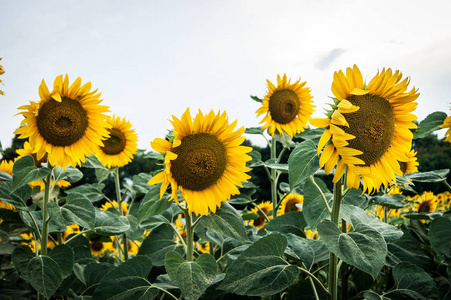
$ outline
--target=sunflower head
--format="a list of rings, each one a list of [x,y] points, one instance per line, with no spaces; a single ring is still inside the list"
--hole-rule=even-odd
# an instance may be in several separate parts
[[[414,206],[415,210],[419,213],[425,212],[427,213],[436,211],[438,203],[437,199],[437,195],[436,197],[433,192],[423,192],[423,194],[415,202]]]
[[[64,170],[67,165],[75,166],[85,162],[85,157],[97,152],[97,147],[103,145],[101,139],[109,135],[108,128],[112,127],[106,121],[107,116],[103,114],[108,112],[108,107],[99,105],[100,92],[96,94],[96,90],[91,92],[91,83],[89,82],[81,86],[81,78],[77,78],[73,84],[69,86],[68,76],[59,75],[55,80],[51,93],[43,79],[39,89],[40,101],[37,103],[30,100],[30,105],[25,105],[18,108],[25,111],[20,112],[25,118],[21,123],[22,127],[15,131],[15,134],[20,134],[20,138],[28,138],[34,153],[36,153],[37,160],[41,160],[47,153],[49,164],[56,167],[61,166]]]
[[[96,256],[100,256],[106,252],[107,251],[113,251],[115,250],[111,242],[107,242],[97,241],[99,240],[93,241],[94,240],[90,241],[92,255]]]
[[[273,206],[272,208],[272,203],[269,201],[265,201],[258,204],[258,208],[254,207],[251,211],[253,213],[257,213],[259,217],[255,219],[250,221],[250,225],[253,226],[257,227],[259,229],[263,228],[263,226],[267,223],[266,216],[268,219],[272,219],[273,217],[271,213]]]
[[[379,73],[366,85],[358,68],[355,64],[352,68],[347,68],[346,75],[341,71],[334,73],[334,79],[332,85],[332,91],[335,96],[331,111],[327,113],[328,118],[311,120],[312,125],[327,128],[320,140],[318,146],[318,153],[320,157],[320,164],[328,175],[335,168],[334,182],[338,182],[346,172],[346,183],[348,187],[359,188],[362,179],[364,191],[374,192],[378,190],[383,183],[386,187],[391,183],[396,182],[395,174],[402,175],[401,167],[398,162],[407,162],[413,136],[410,129],[417,127],[413,122],[416,118],[412,113],[418,104],[414,102],[419,96],[415,88],[408,91],[409,78],[402,79],[402,74],[398,71],[394,72],[390,69],[384,69]]]
[[[448,116],[444,121],[444,123],[439,127],[443,128],[447,128],[447,130],[445,134],[445,141],[451,143],[451,116]]]
[[[108,202],[105,203],[99,208],[106,211],[110,209],[111,209],[118,211],[119,207],[117,201],[115,200],[113,200],[112,203]],[[122,201],[121,204],[122,210],[124,215],[126,215],[128,212],[128,206],[126,202]],[[113,208],[114,206],[114,209]]]
[[[268,129],[268,133],[273,137],[276,131],[282,135],[283,131],[291,137],[307,128],[307,123],[310,119],[315,106],[313,104],[309,88],[305,86],[306,82],[300,83],[300,79],[292,84],[285,75],[281,78],[278,74],[277,79],[277,87],[268,80],[268,91],[263,100],[262,105],[256,112],[257,116],[264,115],[263,120],[259,123],[264,123],[261,129]]]
[[[303,195],[294,194],[290,193],[283,199],[278,210],[278,215],[281,215],[290,212],[302,211],[303,199]]]
[[[189,211],[198,215],[208,215],[209,211],[214,213],[223,201],[230,199],[231,195],[239,194],[238,186],[242,187],[241,182],[245,182],[251,177],[245,173],[251,170],[246,167],[246,162],[252,159],[246,154],[253,149],[249,147],[241,146],[244,140],[244,127],[234,131],[237,121],[229,124],[226,112],[216,114],[212,111],[205,116],[200,110],[193,120],[188,108],[180,119],[173,116],[172,125],[174,126],[173,137],[170,141],[158,138],[151,142],[152,149],[165,154],[165,169],[150,180],[149,185],[163,182],[160,192],[160,197],[162,197],[170,183],[172,192],[171,198],[178,202],[177,190],[180,190]]]
[[[416,172],[418,172],[418,167],[419,163],[418,163],[416,155],[418,153],[413,149],[405,154],[408,159],[407,161],[398,161],[401,170],[403,174],[408,174]]]
[[[0,75],[4,74],[5,72],[2,65],[0,65]],[[0,90],[0,95],[4,95],[3,91]],[[2,80],[0,80],[0,83],[2,83]],[[0,58],[0,62],[2,59],[3,58]]]
[[[132,161],[133,155],[137,153],[137,136],[132,126],[125,118],[121,120],[120,118],[113,115],[113,117],[107,120],[111,128],[108,129],[110,135],[107,139],[103,140],[103,146],[99,146],[99,152],[96,154],[100,162],[104,165],[110,167],[121,167]]]

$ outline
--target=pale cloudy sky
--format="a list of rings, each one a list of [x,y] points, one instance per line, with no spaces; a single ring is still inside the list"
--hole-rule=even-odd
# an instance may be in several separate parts
[[[128,119],[137,131],[139,139],[138,148],[150,149],[150,141],[157,137],[163,137],[171,126],[168,120],[173,115],[180,117],[188,106],[193,114],[199,110],[226,110],[231,121],[237,119],[240,126],[255,127],[260,125],[255,113],[260,104],[250,99],[249,95],[265,96],[267,79],[275,83],[277,74],[285,73],[295,81],[300,77],[311,89],[316,107],[315,117],[322,117],[325,106],[330,101],[333,72],[357,64],[368,82],[383,67],[398,69],[411,78],[411,86],[419,87],[420,95],[416,114],[421,122],[429,113],[439,110],[450,114],[451,92],[451,20],[449,13],[451,6],[449,1],[384,0],[380,1],[340,1],[328,0],[306,1],[275,1],[253,0],[219,1],[105,1],[35,1],[30,0],[12,1],[0,0],[0,56],[6,73],[1,76],[5,96],[0,96],[0,139],[4,148],[9,146],[15,129],[19,126],[22,116],[13,116],[18,112],[17,107],[39,99],[38,88],[42,78],[51,87],[56,76],[68,73],[71,83],[79,76],[102,93],[103,104],[108,105],[112,113]],[[263,138],[253,137],[252,142],[263,146]]]

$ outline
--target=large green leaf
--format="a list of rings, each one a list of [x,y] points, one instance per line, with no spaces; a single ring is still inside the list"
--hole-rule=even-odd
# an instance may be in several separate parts
[[[110,170],[103,165],[98,159],[96,156],[92,155],[93,156],[86,157],[86,161],[85,162],[82,166],[87,168],[91,168],[95,169],[95,171],[96,177],[99,183],[106,179],[109,175],[110,174]]]
[[[62,216],[72,224],[77,224],[83,227],[91,229],[93,228],[96,222],[96,214],[95,209],[90,200],[83,195],[75,193],[67,195],[66,202],[61,208]]]
[[[408,290],[413,291],[421,295],[426,298],[431,299],[438,299],[438,291],[433,280],[430,275],[417,266],[404,262],[397,265],[393,268],[393,276],[397,289],[402,290]]]
[[[64,279],[65,278],[68,277],[72,272],[74,264],[74,254],[71,248],[65,244],[61,244],[54,247],[51,251],[49,255],[50,258],[56,262],[60,269],[60,273]]]
[[[397,240],[402,236],[403,232],[398,228],[389,224],[382,222],[380,219],[369,214],[361,208],[352,205],[342,204],[340,213],[343,218],[355,228],[357,224],[363,224],[367,225],[376,230],[383,236],[385,240],[390,241]]]
[[[235,208],[226,202],[222,202],[221,207],[217,210],[215,214],[212,213],[206,216],[203,216],[199,223],[209,231],[217,233],[223,236],[232,238],[243,241],[249,241],[248,237],[246,233],[242,218]]]
[[[208,286],[214,282],[218,269],[216,261],[210,254],[204,253],[198,257],[197,257],[195,261],[185,261],[181,255],[174,251],[166,253],[165,264],[166,270],[171,280],[179,287],[183,294],[187,296],[190,299],[197,299],[204,293]]]
[[[350,189],[343,199],[343,204],[350,204],[361,208],[364,209],[368,206],[369,201],[366,195],[364,195],[361,189]]]
[[[163,224],[152,231],[146,238],[143,242],[139,250],[138,254],[147,256],[151,258],[153,265],[158,266],[163,266],[165,257],[168,252],[176,250],[178,245],[174,238],[175,234],[171,226],[167,224]]]
[[[92,202],[96,202],[101,200],[104,199],[104,195],[102,191],[105,186],[104,184],[99,183],[96,183],[92,184],[86,184],[69,189],[64,192],[69,195],[70,194],[76,193],[84,195],[87,198]]]
[[[426,172],[418,172],[412,173],[405,175],[405,177],[413,181],[418,182],[428,182],[426,183],[433,182],[441,182],[445,180],[450,171],[449,169],[440,169],[442,170],[437,170]]]
[[[317,154],[317,148],[314,142],[310,140],[306,140],[298,145],[291,153],[288,160],[289,170],[289,182],[291,190],[293,190],[297,184],[301,183],[310,176],[314,174],[319,168],[319,158]]]
[[[118,266],[103,277],[93,295],[92,300],[101,299],[115,300],[130,299],[150,300],[155,298],[158,294],[159,290],[153,286],[147,279],[147,277],[152,267],[152,261],[146,256],[137,255]]]
[[[100,234],[111,235],[116,235],[124,232],[128,230],[130,226],[127,218],[123,216],[118,216],[108,211],[101,210],[95,207],[95,223],[94,228],[96,232]]]
[[[31,210],[26,203],[30,196],[31,196],[32,190],[28,185],[23,186],[11,193],[12,189],[12,179],[7,181],[0,181],[0,200],[6,203],[13,205],[16,209],[21,210]],[[32,210],[36,209],[34,207]]]
[[[38,211],[32,211],[28,213],[21,211],[19,213],[21,218],[24,222],[25,224],[31,228],[35,229],[35,225],[31,217],[29,216],[31,215],[36,223],[39,229],[39,231],[42,227],[43,214],[42,210]],[[49,227],[48,232],[50,233],[54,233],[63,232],[67,230],[66,225],[61,223],[59,219],[55,220],[51,218],[49,223]],[[54,204],[57,206],[55,202]],[[52,207],[51,204],[50,207]]]
[[[141,202],[138,213],[138,223],[141,223],[154,216],[162,213],[170,207],[172,202],[168,201],[168,197],[165,196],[160,199],[160,184],[157,185],[149,186],[150,188]]]
[[[361,223],[356,225],[354,231],[349,233],[342,233],[336,224],[329,221],[323,221],[318,226],[318,232],[325,244],[327,248],[343,261],[359,269],[364,272],[370,274],[375,279],[385,263],[385,259],[387,254],[387,247],[384,238],[380,233],[369,226]]]
[[[304,186],[304,196],[303,211],[304,217],[311,230],[314,231],[322,220],[330,219],[330,215],[325,205],[320,193],[313,183],[307,181]],[[318,185],[322,191],[327,200],[330,207],[332,206],[332,201],[333,195],[327,189],[326,185],[319,179],[315,177],[315,181]]]
[[[329,259],[330,253],[323,241],[319,240],[314,240],[305,238],[292,234],[287,234],[286,236],[288,243],[288,247],[291,251],[291,255],[295,255],[294,257],[299,259],[303,261],[307,269],[311,269],[314,264],[319,262],[324,261]]]
[[[304,229],[307,225],[304,218],[303,214],[300,210],[299,212],[292,212],[286,213],[277,217],[264,226],[265,229],[269,231],[273,231],[286,234],[291,233],[300,236],[304,236]]]
[[[283,259],[284,252],[287,246],[287,239],[283,236],[279,234],[270,234],[257,241],[243,252],[234,262],[232,262],[222,283],[218,288],[225,291],[241,295],[254,296],[268,296],[273,295],[284,290],[292,284],[297,278],[299,274],[299,269],[295,266],[290,264]]]
[[[40,168],[36,168],[34,160],[32,156],[27,155],[18,159],[14,164],[13,169],[12,188],[11,193],[23,186],[31,182],[45,178],[52,171],[48,168],[44,167]]]
[[[130,190],[131,193],[133,198],[137,196],[135,195],[142,194],[146,194],[153,186],[147,185],[148,181],[153,177],[150,174],[146,173],[139,173],[141,174],[134,175],[132,178],[132,184],[130,185],[126,183],[124,183],[124,187],[129,190]]]
[[[432,248],[439,254],[451,258],[451,220],[444,217],[441,217],[434,220],[430,225],[428,234]]]
[[[437,111],[428,115],[425,119],[420,122],[417,128],[414,133],[414,139],[421,138],[422,138],[428,135],[437,130],[442,129],[438,126],[442,125],[447,116],[446,112]]]
[[[379,205],[393,209],[398,209],[407,206],[407,204],[403,201],[404,197],[402,195],[398,194],[393,195],[385,194],[381,196],[375,196],[371,198],[371,201],[375,204]]]
[[[53,172],[53,173],[55,181],[56,182],[60,180],[64,180],[69,182],[72,183],[79,181],[83,176],[83,174],[79,169],[68,166],[67,165],[66,170],[64,170],[60,167],[56,169],[54,167]]]

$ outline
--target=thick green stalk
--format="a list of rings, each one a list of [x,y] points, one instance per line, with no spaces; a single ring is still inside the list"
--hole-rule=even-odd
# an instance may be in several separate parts
[[[338,259],[331,251],[329,262],[329,269],[328,286],[330,294],[332,300],[337,300],[338,278],[338,270],[337,263]],[[341,179],[336,183],[334,185],[334,199],[332,207],[331,220],[334,224],[339,225],[339,217],[340,209],[342,198],[342,184]]]
[[[348,292],[347,294],[348,288],[348,275],[347,273],[348,269],[348,265],[342,261],[341,260],[342,264],[340,268],[341,280],[341,286],[342,286],[341,290],[342,298],[340,299],[344,300],[348,299]],[[347,223],[343,218],[342,223],[342,233],[347,233]]]
[[[185,210],[186,236],[186,246],[187,244],[186,250],[187,248],[186,255],[187,261],[194,261],[194,254],[193,256],[194,248],[194,226],[193,226],[190,212],[187,210]]]
[[[277,197],[277,185],[276,172],[277,172],[273,167],[271,170],[270,182],[271,180],[271,192],[272,208],[273,206],[272,212],[273,218],[274,220],[277,216],[277,208],[278,204]],[[271,143],[271,161],[272,161],[277,158],[276,157],[276,140],[273,136]]]
[[[43,212],[43,218],[41,240],[41,255],[47,255],[48,237],[48,228],[50,220],[50,215],[49,217],[47,206],[49,201],[50,195],[50,185],[52,176],[52,172],[50,172],[46,179],[44,181],[45,185],[44,190],[44,196],[42,208]]]
[[[116,195],[118,206],[118,208],[120,216],[123,216],[122,203],[122,198],[120,190],[120,189],[119,168],[115,168],[114,172],[113,172],[115,180],[115,185]],[[128,245],[127,238],[125,233],[123,233],[122,236],[123,250],[124,260],[127,261],[128,259]]]

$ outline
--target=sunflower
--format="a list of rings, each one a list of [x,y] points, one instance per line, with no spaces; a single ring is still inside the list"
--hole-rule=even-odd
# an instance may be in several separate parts
[[[278,210],[278,215],[281,215],[290,212],[302,211],[302,206],[304,197],[303,196],[303,195],[294,194],[290,193],[282,201]]]
[[[415,210],[419,213],[426,212],[424,213],[435,212],[438,204],[437,197],[433,192],[429,192],[425,191],[421,196],[415,199],[416,200],[414,204],[414,210]]]
[[[47,155],[44,155],[39,161],[36,156],[36,153],[33,152],[34,149],[31,146],[29,142],[25,142],[23,146],[23,149],[17,149],[16,152],[19,156],[16,159],[16,160],[24,156],[28,155],[32,156],[35,162],[35,166],[40,169],[42,163],[47,161]],[[43,180],[39,180],[32,182],[28,183],[30,187],[35,188],[33,187],[39,186],[40,190],[44,190],[45,184]],[[72,184],[67,181],[63,180],[59,180],[56,184],[57,186],[62,187],[68,187]],[[51,185],[55,184],[54,183],[54,179],[51,180]]]
[[[346,172],[346,185],[357,189],[360,185],[360,179],[362,179],[364,191],[374,192],[378,190],[383,183],[386,188],[389,183],[396,182],[395,174],[403,175],[398,161],[407,162],[410,158],[405,154],[410,151],[413,136],[410,129],[417,127],[412,121],[416,120],[416,116],[410,113],[418,106],[414,101],[419,97],[416,88],[406,93],[409,82],[408,77],[401,81],[403,75],[398,71],[393,73],[391,69],[384,69],[373,78],[368,85],[364,84],[362,75],[355,64],[352,68],[347,68],[346,75],[341,71],[334,73],[334,80],[332,84],[332,91],[335,96],[333,110],[328,113],[328,118],[311,120],[312,126],[328,128],[320,139],[318,146],[318,154],[323,150],[320,156],[320,164],[328,175],[336,165],[333,183],[338,182]]]
[[[266,123],[260,128],[264,129],[268,128],[268,133],[273,137],[276,129],[280,135],[284,132],[291,137],[307,128],[307,123],[310,119],[315,107],[312,103],[312,98],[309,87],[305,87],[306,82],[300,83],[300,79],[291,85],[291,79],[287,81],[286,73],[283,77],[277,76],[277,88],[267,79],[268,87],[268,91],[263,100],[262,105],[256,112],[258,116],[265,114],[264,119],[259,123]]]
[[[0,162],[0,171],[4,172],[12,176],[13,164],[14,164],[13,161],[8,161],[4,160]],[[0,209],[13,210],[15,210],[15,208],[13,205],[6,203],[1,200],[0,201]],[[1,178],[0,181],[2,181]]]
[[[210,253],[210,243],[208,242],[203,243],[197,242],[196,243],[196,247],[198,252],[205,253]]]
[[[81,232],[79,225],[75,224],[74,224],[67,226],[66,232],[63,232],[63,240],[65,240],[69,235],[73,234],[77,234]]]
[[[315,230],[313,233],[311,229],[308,229],[304,231],[306,231],[306,237],[309,239],[315,239],[315,241],[318,237],[318,232]]]
[[[112,126],[108,130],[110,134],[110,137],[103,141],[104,146],[99,146],[99,150],[96,154],[100,162],[107,167],[121,167],[132,161],[133,155],[137,153],[137,136],[133,128],[131,129],[132,126],[124,117],[121,121],[120,117],[113,116],[111,119],[108,119],[108,123]]]
[[[22,127],[16,130],[14,134],[20,134],[20,138],[28,138],[39,161],[48,153],[48,163],[56,167],[61,166],[64,170],[68,164],[74,166],[85,162],[85,157],[95,153],[98,146],[103,146],[102,139],[109,136],[108,130],[111,126],[106,121],[107,116],[103,113],[109,112],[108,107],[99,105],[100,92],[96,94],[97,90],[90,92],[91,86],[90,81],[81,87],[81,77],[78,77],[69,88],[69,77],[60,75],[55,79],[52,93],[48,89],[43,79],[39,89],[40,101],[37,103],[30,100],[30,105],[25,105],[18,108],[25,111],[20,112],[25,118],[21,123]]]
[[[100,256],[107,251],[113,251],[115,250],[111,242],[94,241],[90,241],[92,255],[96,256]]]
[[[444,128],[448,128],[448,129],[445,134],[446,137],[445,140],[446,141],[450,143],[451,143],[451,116],[448,116],[444,121],[444,123],[439,127]]]
[[[274,217],[269,213],[271,212],[273,207],[271,202],[269,201],[265,201],[258,204],[258,208],[254,207],[251,211],[252,213],[256,213],[258,214],[258,218],[251,220],[249,224],[256,227],[260,229],[267,223],[266,216],[268,219],[272,219]]]
[[[416,155],[418,153],[414,150],[410,150],[412,151],[407,152],[406,155],[408,158],[408,160],[406,161],[398,161],[399,164],[402,172],[404,174],[408,174],[416,172],[418,172],[418,167],[419,163],[418,163]]]
[[[106,202],[102,205],[100,209],[107,211],[108,210],[114,207],[118,212],[119,207],[117,201],[115,200],[113,200],[112,203],[108,202]],[[128,212],[128,207],[127,203],[124,202],[126,201],[122,201],[121,204],[123,213],[125,216]]]
[[[0,65],[0,75],[4,74],[5,72],[2,65]],[[3,91],[0,90],[0,95],[4,95]],[[0,82],[1,83],[3,84],[1,79]],[[0,58],[0,62],[1,60],[3,58]]]
[[[160,192],[160,197],[162,197],[170,183],[172,191],[171,198],[178,202],[177,190],[179,190],[186,201],[188,211],[198,215],[208,215],[209,210],[214,214],[217,208],[232,195],[240,194],[237,186],[243,187],[241,182],[246,182],[250,177],[246,172],[252,170],[246,166],[246,162],[251,160],[251,156],[245,155],[253,149],[241,145],[245,138],[243,134],[245,130],[244,126],[234,132],[237,121],[229,125],[226,112],[216,114],[212,111],[205,116],[200,110],[193,120],[188,107],[180,120],[173,116],[172,124],[174,128],[173,132],[174,138],[169,141],[159,138],[154,139],[151,143],[152,149],[165,154],[165,169],[150,180],[148,184],[163,182]]]

